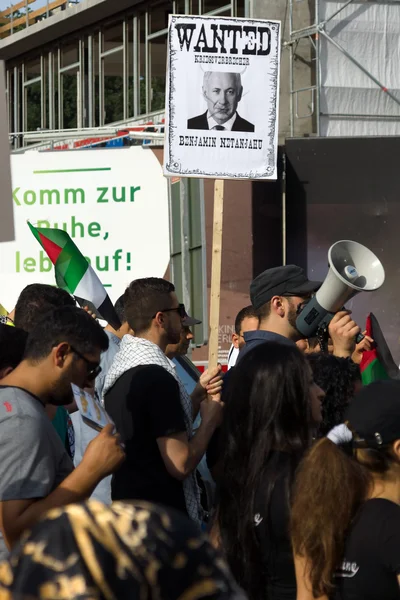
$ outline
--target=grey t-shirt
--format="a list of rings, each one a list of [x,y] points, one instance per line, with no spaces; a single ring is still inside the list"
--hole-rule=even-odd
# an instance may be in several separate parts
[[[5,386],[0,386],[0,502],[12,500],[39,499],[48,496],[73,470],[73,464],[63,444],[46,413],[44,407],[38,398],[21,388]],[[9,554],[4,541],[1,536],[0,541],[0,560],[5,560]]]

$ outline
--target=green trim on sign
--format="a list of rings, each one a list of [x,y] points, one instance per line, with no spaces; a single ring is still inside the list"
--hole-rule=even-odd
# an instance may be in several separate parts
[[[38,170],[33,172],[33,174],[47,174],[62,173],[83,172],[104,171],[111,171],[111,168],[83,168],[79,169],[69,169],[47,170]]]

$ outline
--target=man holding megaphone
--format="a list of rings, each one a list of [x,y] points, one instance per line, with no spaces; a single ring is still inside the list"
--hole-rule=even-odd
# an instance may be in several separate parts
[[[297,321],[299,316],[311,302],[314,295],[321,287],[321,282],[311,281],[306,277],[303,269],[295,265],[287,265],[266,270],[254,279],[250,287],[250,295],[252,304],[259,315],[260,321],[259,330],[245,333],[244,337],[246,344],[240,354],[240,358],[257,345],[266,341],[275,341],[288,344],[296,342],[305,337],[297,327]],[[350,356],[354,350],[354,338],[361,331],[347,311],[339,311],[330,322],[329,331],[334,347],[334,353],[339,356]]]

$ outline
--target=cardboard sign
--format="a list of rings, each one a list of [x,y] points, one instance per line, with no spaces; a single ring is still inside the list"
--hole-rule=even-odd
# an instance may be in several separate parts
[[[112,423],[112,421],[100,403],[87,392],[72,384],[73,394],[80,413],[85,423],[97,431],[101,431],[107,424]]]
[[[280,50],[280,22],[237,18],[169,15],[166,108],[166,140],[164,152],[164,173],[168,176],[181,176],[223,178],[276,179]]]

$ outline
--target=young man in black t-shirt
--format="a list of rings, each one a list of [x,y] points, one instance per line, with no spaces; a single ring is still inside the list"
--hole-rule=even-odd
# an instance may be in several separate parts
[[[200,506],[195,482],[192,487],[188,482],[195,479],[193,475],[221,418],[222,406],[217,396],[207,397],[199,406],[203,422],[192,438],[191,431],[192,417],[189,397],[185,395],[165,355],[166,345],[179,342],[185,312],[183,306],[179,304],[172,284],[162,279],[150,278],[133,281],[125,292],[124,303],[127,320],[136,337],[126,335],[121,342],[121,348],[113,363],[105,382],[105,408],[115,423],[125,445],[127,460],[112,483],[112,499],[141,499],[161,503],[187,513],[196,520],[200,520]]]

